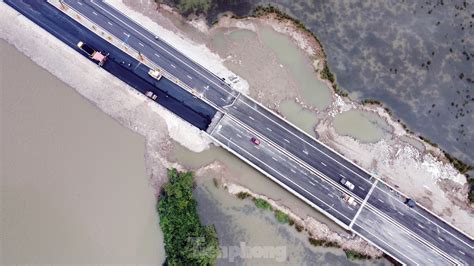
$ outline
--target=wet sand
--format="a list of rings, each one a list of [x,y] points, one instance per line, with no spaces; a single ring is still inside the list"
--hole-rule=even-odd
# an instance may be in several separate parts
[[[154,191],[145,172],[144,154],[145,150],[144,138],[121,126],[90,103],[65,84],[37,65],[4,41],[0,41],[0,50],[2,57],[0,72],[1,104],[1,214],[1,264],[97,264],[102,263],[125,264],[161,264],[164,257],[162,237],[155,208]]]

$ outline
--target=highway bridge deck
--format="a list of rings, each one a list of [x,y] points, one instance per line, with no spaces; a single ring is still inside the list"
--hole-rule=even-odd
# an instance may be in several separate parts
[[[160,94],[158,102],[199,128],[205,131],[216,111],[221,117],[213,122],[210,136],[218,143],[262,172],[309,204],[327,215],[345,228],[350,229],[403,263],[440,265],[453,263],[466,264],[473,263],[473,239],[419,206],[412,209],[404,204],[405,197],[356,165],[253,100],[231,89],[225,81],[197,63],[105,2],[89,0],[80,1],[74,0],[50,0],[46,3],[42,1],[4,1],[77,51],[75,44],[81,39],[99,49],[110,52],[112,60],[103,67],[141,92],[151,90]],[[110,33],[114,39],[122,40],[120,45],[94,33],[80,25],[86,21]],[[146,74],[151,64],[161,68],[168,76],[157,82],[152,80]],[[345,195],[351,195],[357,200],[357,207],[351,207],[341,199]],[[356,185],[353,191],[339,183],[341,178],[346,178]],[[124,53],[124,46],[145,59],[140,61]],[[262,143],[256,146],[250,141],[250,137],[258,137]],[[128,69],[121,61],[131,62],[134,66]],[[67,12],[58,5],[66,5]],[[194,96],[188,89],[196,90]]]

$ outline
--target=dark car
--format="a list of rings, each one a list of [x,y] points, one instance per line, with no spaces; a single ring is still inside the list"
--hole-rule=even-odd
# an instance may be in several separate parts
[[[92,57],[93,55],[96,51],[91,47],[85,43],[81,41],[77,44],[77,45],[80,49],[87,53],[88,55]]]
[[[260,140],[256,139],[258,138],[253,137],[250,139],[253,144],[258,145],[261,143]]]
[[[416,202],[412,199],[408,198],[405,200],[405,204],[411,208],[414,208],[416,206]]]

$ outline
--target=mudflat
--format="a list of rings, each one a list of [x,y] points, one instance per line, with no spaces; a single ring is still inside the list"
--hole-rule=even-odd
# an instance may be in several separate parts
[[[1,230],[2,234],[0,264],[73,264],[125,263],[130,264],[162,264],[164,257],[164,251],[155,206],[155,193],[146,175],[144,157],[145,147],[144,138],[117,123],[65,84],[37,65],[4,41],[0,39],[0,51],[3,57],[0,64],[1,116],[0,122],[1,146]]]

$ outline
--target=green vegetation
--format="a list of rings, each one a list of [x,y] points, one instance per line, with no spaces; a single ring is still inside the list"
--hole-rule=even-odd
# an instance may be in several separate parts
[[[326,61],[323,68],[321,71],[321,78],[325,79],[333,83],[335,82],[335,77],[333,73],[330,70]]]
[[[174,2],[180,13],[184,15],[188,15],[193,13],[197,14],[202,13],[207,13],[211,6],[211,0],[174,0]]]
[[[252,197],[251,196],[248,192],[242,192],[242,191],[236,194],[236,195],[238,198],[243,200],[244,199],[248,197]]]
[[[361,102],[363,105],[370,104],[382,106],[382,103],[380,101],[372,99],[366,99]]]
[[[470,179],[469,175],[466,175],[467,177],[468,182],[470,186],[470,190],[468,194],[468,199],[471,204],[473,204],[474,202],[474,177],[471,177]]]
[[[164,235],[165,250],[167,255],[166,265],[215,265],[217,257],[220,252],[217,236],[214,226],[203,226],[200,222],[196,209],[197,203],[193,197],[192,193],[193,189],[193,176],[191,172],[179,172],[175,169],[168,170],[169,182],[165,184],[161,192],[157,207],[160,217],[160,225]]]
[[[346,254],[346,257],[350,260],[356,260],[371,259],[371,256],[363,254],[353,250],[344,250]]]
[[[276,218],[278,222],[283,224],[291,222],[290,221],[290,219],[288,215],[283,212],[279,210],[275,210],[274,215],[275,213],[275,218]]]
[[[338,243],[331,241],[317,239],[310,237],[308,239],[310,243],[311,244],[315,246],[330,247],[340,248],[340,245]]]
[[[266,200],[258,198],[254,198],[253,201],[256,206],[257,207],[261,209],[268,210],[272,210],[272,207]]]

